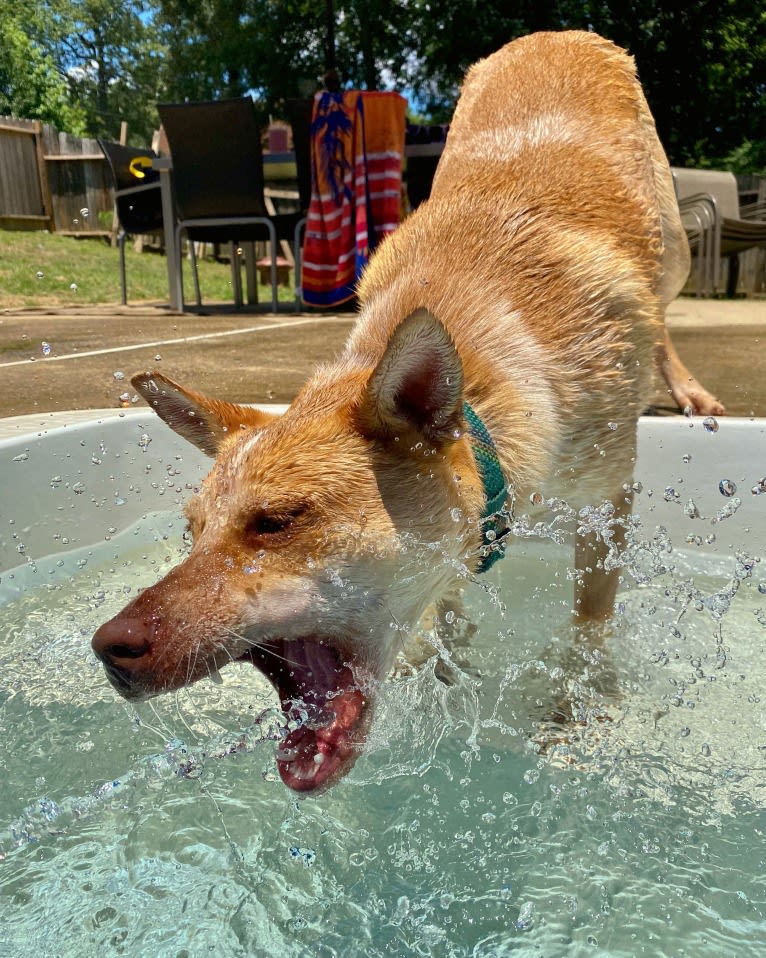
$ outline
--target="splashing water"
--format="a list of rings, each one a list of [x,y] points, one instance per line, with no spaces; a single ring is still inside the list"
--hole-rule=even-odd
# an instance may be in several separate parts
[[[2,576],[0,733],[6,748],[0,802],[0,937],[15,956],[75,956],[119,947],[122,953],[321,956],[550,954],[754,956],[766,934],[764,681],[765,605],[760,558],[741,551],[729,559],[682,552],[663,529],[631,520],[625,554],[615,557],[624,577],[615,620],[588,635],[572,626],[571,542],[566,522],[609,537],[616,520],[603,506],[575,514],[561,501],[549,500],[547,523],[516,518],[514,551],[486,577],[466,584],[465,605],[427,634],[419,666],[400,662],[397,677],[384,684],[367,750],[349,777],[321,797],[298,802],[280,783],[273,761],[285,720],[266,681],[253,668],[228,667],[221,684],[205,683],[133,708],[115,696],[88,647],[93,629],[185,554],[180,521],[153,516],[98,547],[35,561]]]

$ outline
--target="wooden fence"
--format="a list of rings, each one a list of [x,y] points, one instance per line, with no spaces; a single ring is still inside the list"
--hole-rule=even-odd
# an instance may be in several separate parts
[[[15,230],[49,230],[67,235],[88,236],[110,236],[114,205],[111,172],[96,140],[82,138],[60,132],[53,126],[36,121],[0,117],[0,228]]]

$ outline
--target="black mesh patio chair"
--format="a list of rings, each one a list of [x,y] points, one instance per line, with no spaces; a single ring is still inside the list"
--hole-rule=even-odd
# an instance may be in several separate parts
[[[163,227],[163,222],[159,173],[151,168],[137,167],[144,177],[137,177],[130,169],[131,162],[143,158],[156,159],[157,155],[151,149],[130,147],[99,138],[98,143],[108,162],[112,173],[117,213],[119,223],[118,242],[120,268],[121,302],[124,306],[127,302],[125,244],[128,235],[140,235],[160,232]]]
[[[265,206],[263,165],[260,133],[251,97],[177,104],[158,104],[158,110],[172,158],[174,195],[177,213],[176,240],[180,272],[183,258],[180,254],[180,236],[185,233],[190,243],[197,304],[202,304],[194,256],[194,242],[231,243],[233,285],[237,305],[241,305],[241,292],[238,244],[259,241],[269,244],[271,267],[272,311],[278,310],[277,242],[281,239],[293,241],[301,213],[269,214]]]

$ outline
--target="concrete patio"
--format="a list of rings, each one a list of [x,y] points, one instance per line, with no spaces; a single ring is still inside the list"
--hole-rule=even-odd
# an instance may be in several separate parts
[[[212,309],[202,313],[173,314],[165,307],[148,305],[0,311],[0,418],[39,414],[41,423],[47,413],[75,409],[119,407],[123,393],[134,396],[128,379],[136,372],[154,367],[199,390],[242,402],[288,402],[316,365],[332,359],[339,351],[355,318],[352,313],[331,314],[265,313]],[[682,297],[670,307],[668,323],[680,355],[697,377],[726,404],[730,415],[766,417],[766,300],[704,300]],[[653,402],[658,413],[673,413],[670,397],[659,386]]]

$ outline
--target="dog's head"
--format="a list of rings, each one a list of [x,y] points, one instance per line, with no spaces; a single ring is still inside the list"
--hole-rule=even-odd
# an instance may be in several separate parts
[[[98,630],[92,644],[115,687],[126,697],[141,697],[175,689],[212,674],[231,661],[249,660],[265,673],[275,687],[292,728],[281,744],[277,759],[281,778],[291,787],[304,792],[332,784],[352,767],[366,736],[376,687],[391,668],[403,630],[415,627],[427,606],[445,592],[476,553],[478,534],[471,518],[481,514],[482,490],[469,444],[463,435],[462,366],[445,328],[429,314],[419,310],[397,327],[379,361],[368,369],[348,360],[317,373],[282,417],[208,398],[153,372],[133,378],[133,385],[171,427],[217,460],[186,512],[194,545],[187,559]]]

